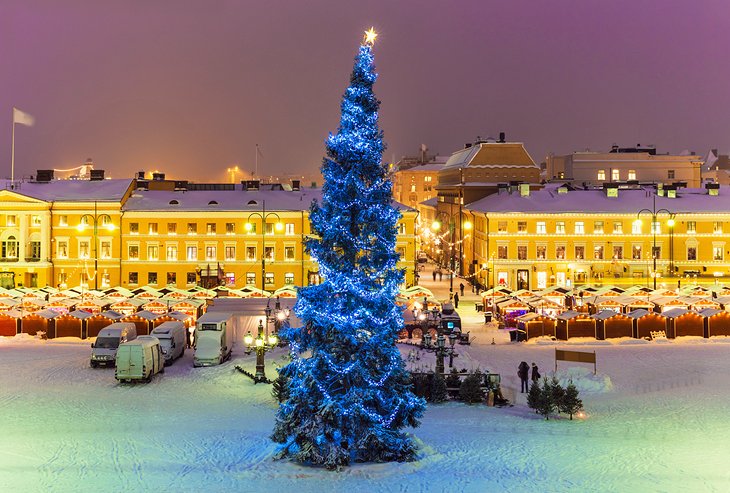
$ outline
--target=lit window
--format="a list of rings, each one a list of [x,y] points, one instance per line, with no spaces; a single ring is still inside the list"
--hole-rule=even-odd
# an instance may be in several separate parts
[[[197,234],[197,223],[188,223],[187,226],[187,232],[192,235]]]
[[[604,232],[604,222],[602,221],[595,221],[594,224],[594,234],[603,234]]]
[[[508,257],[508,249],[507,245],[499,245],[498,248],[498,259],[507,259]]]
[[[575,227],[574,229],[575,234],[584,234],[584,223],[581,221],[579,221],[575,223]]]
[[[634,170],[629,170],[628,173],[628,180],[636,180],[636,171]]]
[[[225,260],[227,260],[232,261],[236,259],[236,247],[234,246],[226,246],[225,249]]]
[[[561,260],[565,260],[566,256],[565,257],[566,251],[566,246],[564,245],[560,245],[556,246],[556,259]]]
[[[723,230],[723,223],[720,221],[717,221],[713,222],[713,233],[716,234],[722,234]]]
[[[106,240],[102,240],[104,241],[101,241],[100,254],[100,258],[103,259],[107,259],[111,258],[111,241]]]
[[[661,223],[658,221],[652,221],[651,233],[654,234],[661,234]]]
[[[563,221],[558,221],[556,222],[556,226],[555,233],[558,234],[565,234],[565,222]]]
[[[288,235],[294,235],[295,233],[295,227],[294,223],[286,223],[285,228],[285,234]]]
[[[636,260],[640,260],[642,257],[642,247],[639,245],[633,245],[632,248],[632,259]]]
[[[273,285],[274,283],[274,273],[272,272],[266,272],[265,275],[265,284],[268,285]]]
[[[286,246],[284,250],[285,256],[285,261],[294,261],[295,259],[295,248],[292,246]]]
[[[158,224],[156,223],[149,223],[149,234],[152,235],[157,235],[158,233]]]
[[[620,170],[618,169],[612,169],[611,171],[612,181],[619,181],[620,179]]]
[[[189,261],[197,261],[198,257],[197,248],[197,246],[187,246],[186,253],[186,259]]]
[[[226,223],[226,233],[227,235],[231,235],[235,234],[235,223]]]
[[[216,224],[214,223],[207,223],[206,226],[206,234],[209,235],[215,235],[216,233]]]
[[[585,246],[575,246],[575,259],[581,260],[585,258]]]
[[[166,248],[166,259],[169,261],[176,261],[177,259],[177,246],[173,245],[168,245]]]
[[[83,240],[79,242],[79,258],[83,259],[87,259],[90,258],[90,245],[89,241],[87,241]]]
[[[176,229],[177,224],[175,223],[168,223],[168,235],[176,235],[176,233],[177,227]]]
[[[131,260],[138,260],[139,258],[139,246],[137,245],[129,245],[128,250],[128,258]]]
[[[38,215],[32,215],[31,218],[31,225],[36,227],[41,226],[41,217]]]
[[[601,181],[605,181],[606,179],[606,177],[605,170],[598,170],[597,175],[597,180]]]
[[[499,221],[498,224],[498,232],[501,233],[506,233],[507,231],[507,221]]]
[[[546,234],[546,223],[544,222],[537,222],[536,225],[536,233],[539,234]]]
[[[642,222],[639,220],[637,220],[632,223],[632,234],[642,234]]]
[[[205,247],[205,252],[206,260],[211,260],[215,261],[217,258],[217,251],[216,246],[213,246],[209,245]]]
[[[520,234],[526,234],[527,232],[527,222],[523,221],[518,221],[517,226],[517,232]]]
[[[287,285],[293,285],[294,283],[294,273],[288,272],[284,274],[284,284]]]
[[[254,246],[247,246],[246,249],[246,260],[249,261],[255,261],[256,259],[256,247]]]
[[[66,215],[62,215],[60,216],[59,217],[59,226],[67,226],[68,224],[68,216]]]
[[[536,258],[542,260],[546,259],[546,250],[548,248],[544,245],[537,245],[536,250]]]
[[[594,245],[594,259],[599,260],[603,260],[604,256],[604,246],[600,245],[596,245],[595,247]]]
[[[526,260],[527,258],[527,246],[525,245],[518,245],[517,250],[518,256],[518,260]]]
[[[159,250],[159,249],[158,245],[148,245],[147,255],[147,259],[150,260],[158,260]]]
[[[718,261],[722,261],[723,259],[724,247],[722,246],[713,246],[713,260]]]
[[[687,229],[687,233],[690,234],[696,234],[696,222],[694,221],[687,221],[686,223]]]
[[[613,259],[614,259],[618,260],[623,259],[623,246],[614,246],[613,249]]]
[[[256,277],[255,273],[249,273],[251,272],[247,273],[246,274],[246,285],[249,285],[254,286],[256,283]]]

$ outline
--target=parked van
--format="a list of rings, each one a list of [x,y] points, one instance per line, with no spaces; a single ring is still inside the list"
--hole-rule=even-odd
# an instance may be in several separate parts
[[[95,341],[91,345],[92,350],[90,363],[91,367],[95,368],[101,365],[115,364],[115,360],[118,347],[123,343],[136,339],[137,336],[135,323],[118,322],[109,325],[100,331]]]
[[[149,382],[155,374],[164,372],[164,357],[160,346],[160,342],[155,336],[141,336],[132,341],[121,344],[118,349],[116,356],[116,365],[115,378],[121,382],[126,381],[128,382],[142,380]]]
[[[159,340],[161,349],[165,360],[165,364],[168,365],[184,354],[186,343],[186,328],[183,322],[175,321],[168,321],[161,324],[152,331],[150,335],[157,337]]]
[[[222,363],[230,357],[233,344],[234,323],[234,318],[230,313],[224,312],[210,312],[203,315],[197,320],[194,341],[194,347],[195,351],[194,360],[194,367],[218,365]]]

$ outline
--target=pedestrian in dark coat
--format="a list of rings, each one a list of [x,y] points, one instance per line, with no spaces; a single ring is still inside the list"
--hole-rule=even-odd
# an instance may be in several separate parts
[[[521,393],[525,393],[529,390],[528,388],[529,374],[530,366],[523,360],[518,367],[518,375],[521,381]]]
[[[533,384],[537,383],[541,376],[539,372],[538,366],[533,362],[532,364],[531,373],[531,379]]]
[[[438,271],[439,281],[442,281],[443,273],[440,268]]]
[[[458,308],[459,302],[459,295],[458,293],[454,293],[453,297],[454,307],[455,309]]]
[[[437,271],[435,270],[434,269],[432,273],[433,279],[434,283],[436,280],[437,275]]]
[[[464,294],[465,286],[463,282],[461,282],[459,287],[460,291],[460,294],[463,298]]]

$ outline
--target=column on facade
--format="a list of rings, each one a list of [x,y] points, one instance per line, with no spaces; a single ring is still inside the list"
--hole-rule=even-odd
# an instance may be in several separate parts
[[[40,253],[41,262],[45,262],[49,261],[51,257],[50,252],[51,245],[50,244],[50,212],[46,211],[41,216],[41,230]]]
[[[24,262],[27,255],[28,250],[27,246],[28,218],[28,214],[23,212],[19,214],[19,224],[18,251],[18,257],[20,262]]]

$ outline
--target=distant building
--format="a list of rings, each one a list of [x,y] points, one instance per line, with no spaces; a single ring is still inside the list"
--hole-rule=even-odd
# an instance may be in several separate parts
[[[709,182],[726,186],[730,185],[730,157],[726,154],[719,154],[718,149],[712,149],[705,158],[703,167],[702,168],[702,178],[705,183]]]
[[[444,246],[442,250],[442,262],[449,265],[450,269],[463,274],[470,270],[464,268],[463,255],[463,244],[472,224],[466,221],[463,214],[463,206],[487,196],[497,193],[501,187],[515,187],[540,188],[540,170],[521,142],[506,142],[504,133],[500,133],[499,140],[478,140],[474,143],[467,143],[464,148],[453,153],[439,173],[438,195],[435,214],[435,218],[439,221],[441,241]]]
[[[104,180],[104,170],[91,170],[90,180],[53,180],[53,170],[40,170],[32,182],[0,182],[0,288],[49,286],[67,288],[81,285],[88,289],[104,289],[118,286],[133,289],[149,286],[157,288],[172,286],[179,288],[227,286],[233,288],[252,286],[272,291],[287,285],[319,284],[319,267],[304,250],[303,239],[310,234],[309,208],[313,199],[321,199],[321,189],[304,188],[297,179],[290,183],[261,183],[257,179],[237,183],[194,183],[183,180],[166,180],[164,173],[154,173],[149,180],[142,171],[133,179]],[[405,269],[407,285],[414,284],[416,273],[415,228],[416,210],[394,202],[402,213],[395,247],[401,257],[397,267]]]
[[[690,152],[674,155],[657,153],[655,147],[644,147],[640,146],[624,148],[614,145],[610,152],[596,152],[590,151],[576,152],[566,155],[549,155],[546,159],[545,178],[550,181],[565,181],[578,185],[601,186],[605,183],[631,182],[673,184],[679,182],[690,188],[700,187],[702,183],[702,170],[703,158]]]

